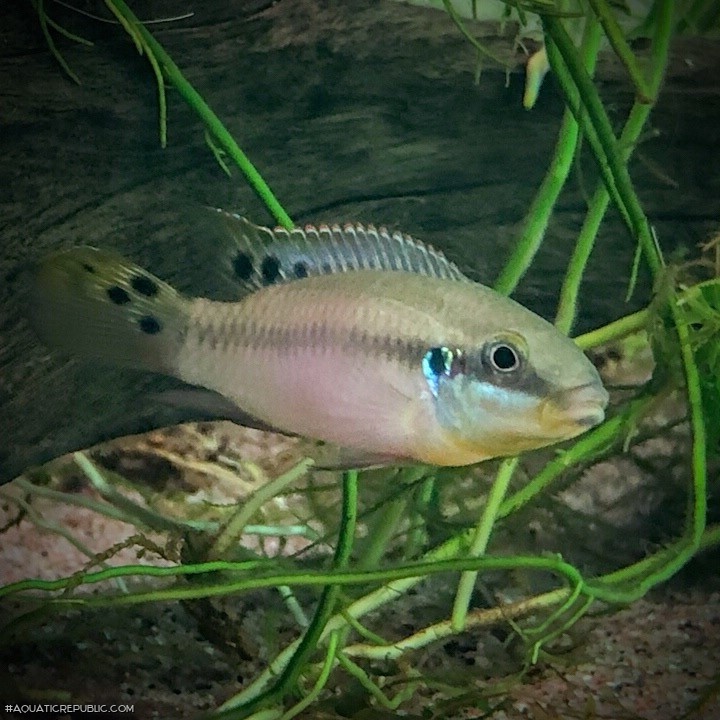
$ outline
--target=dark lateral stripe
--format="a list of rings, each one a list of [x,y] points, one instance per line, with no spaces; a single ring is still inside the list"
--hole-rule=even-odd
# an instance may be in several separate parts
[[[423,356],[432,343],[418,338],[403,338],[374,334],[355,328],[344,330],[335,329],[322,322],[313,322],[303,326],[290,328],[256,323],[255,321],[241,322],[234,317],[217,321],[193,322],[188,331],[188,338],[193,339],[210,350],[227,351],[234,347],[240,348],[286,350],[291,353],[294,349],[316,348],[319,353],[324,349],[339,349],[364,355],[370,360],[378,358],[394,361],[409,367],[419,367]]]
[[[235,317],[205,321],[200,326],[194,321],[187,335],[211,351],[229,352],[234,348],[262,351],[268,349],[290,353],[312,348],[319,354],[325,350],[338,350],[359,355],[370,363],[378,359],[394,362],[410,370],[421,370],[423,357],[431,348],[446,345],[442,340],[391,336],[375,334],[356,328],[345,330],[331,327],[321,321],[291,328],[257,323],[253,320],[244,322]],[[495,373],[482,362],[482,348],[464,348],[465,365],[464,374],[491,385],[525,393],[535,397],[548,397],[554,391],[549,383],[538,375],[532,366],[527,366],[520,377],[507,373]]]

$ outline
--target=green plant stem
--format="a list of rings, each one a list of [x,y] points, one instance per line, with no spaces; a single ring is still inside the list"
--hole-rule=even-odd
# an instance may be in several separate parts
[[[426,543],[428,536],[426,518],[434,498],[436,483],[436,476],[432,475],[422,480],[414,495],[413,504],[413,514],[411,520],[411,526],[408,531],[403,553],[404,559],[411,559],[417,556]]]
[[[550,558],[522,557],[441,560],[458,553],[465,537],[456,536],[426,555],[434,560],[402,569],[407,575],[395,579],[387,585],[355,601],[341,613],[333,616],[327,624],[324,636],[347,623],[345,614],[357,618],[393,600],[432,572],[472,569],[472,563],[487,569],[510,569],[523,568],[559,572],[564,575],[575,589],[582,580],[576,570],[561,561]],[[144,574],[165,577],[230,570],[250,569],[261,566],[258,562],[244,563],[213,562],[200,565],[169,568],[141,566],[129,566],[114,568],[86,575],[84,581],[98,582],[113,577]],[[469,613],[467,627],[474,627],[500,621],[508,617],[517,617],[535,610],[565,602],[573,590],[569,588],[563,588],[510,605]],[[369,657],[398,657],[407,650],[419,648],[453,633],[450,620],[424,629],[410,638],[384,646],[365,648],[357,653],[354,646],[345,650],[348,655],[361,655]],[[250,585],[256,587],[268,587],[278,583],[316,584],[351,581],[357,583],[373,582],[387,577],[389,571],[371,571],[362,573],[343,573],[329,578],[324,574],[317,574],[313,577],[306,573],[300,575],[269,578],[258,584],[257,579],[250,580]],[[272,669],[266,669],[242,694],[249,698],[256,696],[286,664],[299,644],[299,640],[286,647],[272,662]],[[25,589],[54,590],[62,589],[70,579],[66,578],[58,581],[24,581],[0,589],[0,595]],[[705,530],[698,548],[706,549],[720,545],[720,524]],[[102,597],[84,597],[74,601],[66,599],[57,601],[63,605],[102,605]],[[604,579],[611,581],[617,579],[617,572],[592,582],[592,590],[609,595],[597,582]],[[222,594],[250,588],[222,586]],[[168,597],[146,597],[142,600],[171,599]],[[135,602],[138,598],[128,597],[129,602]],[[648,563],[647,558],[637,565]],[[237,697],[230,701],[237,705]],[[397,568],[389,574],[397,574]]]
[[[671,556],[675,552],[673,547],[669,546],[658,552],[622,569],[607,574],[588,583],[593,587],[598,584],[609,587],[613,586],[626,585],[640,577],[649,575],[656,564],[665,564],[667,556]],[[720,523],[706,528],[698,545],[698,550],[707,550],[720,544]]]
[[[633,401],[619,414],[613,417],[576,440],[568,449],[561,451],[528,483],[505,500],[498,509],[497,516],[503,518],[514,513],[541,493],[546,492],[549,486],[569,468],[582,461],[586,461],[609,449],[617,441],[625,427],[632,427],[653,402],[653,397],[644,397]]]
[[[564,94],[566,105],[571,111],[579,124],[592,149],[602,178],[625,223],[634,237],[638,236],[635,218],[631,218],[622,196],[617,186],[623,173],[627,176],[627,169],[618,161],[617,142],[599,96],[578,55],[575,47],[561,21],[552,17],[542,17],[546,36],[546,48],[549,62]]]
[[[144,39],[140,31],[141,25],[137,18],[124,16],[112,2],[112,0],[105,0],[107,7],[115,16],[122,27],[130,36],[136,46],[139,54],[145,54],[155,76],[158,96],[160,142],[163,149],[167,144],[167,110],[165,86],[162,71],[158,62],[157,57]]]
[[[79,85],[81,84],[78,76],[69,66],[58,49],[50,32],[49,25],[59,29],[48,17],[45,11],[44,4],[44,0],[32,0],[33,6],[37,14],[43,35],[48,46],[54,57],[71,80]],[[74,38],[80,41],[80,38]]]
[[[403,494],[391,500],[378,510],[367,536],[367,543],[363,548],[357,567],[364,569],[376,566],[384,554],[390,541],[397,530],[398,525],[407,507],[407,495]]]
[[[403,492],[376,510],[376,515],[368,535],[368,542],[362,549],[355,563],[357,569],[369,569],[377,566],[385,553],[390,542],[397,531],[398,525],[408,505],[407,492]],[[409,467],[398,470],[396,481],[398,485],[408,486],[414,483],[417,479],[418,472],[422,474],[426,472],[425,468]],[[367,632],[352,625],[356,621],[344,612],[340,611],[347,622],[345,627],[336,630],[338,650],[344,647],[352,627],[359,632]],[[340,654],[337,659],[342,661]]]
[[[555,323],[562,332],[569,333],[575,318],[581,280],[609,201],[609,194],[606,187],[602,184],[596,189],[590,204],[563,282]],[[656,98],[659,92],[667,63],[669,48],[669,25],[656,27],[652,48],[653,62],[649,81],[645,87],[648,97]],[[627,163],[637,143],[643,128],[654,106],[645,102],[636,102],[631,110],[620,138],[619,144],[625,164]],[[604,0],[591,0],[600,5],[607,10]]]
[[[365,643],[360,643],[349,646],[344,650],[345,655],[387,661],[397,660],[406,653],[421,648],[455,634],[451,619],[447,619],[426,627],[411,635],[387,645],[372,645]],[[495,625],[511,619],[517,619],[557,605],[565,601],[571,592],[571,588],[560,588],[535,597],[491,608],[471,611],[468,615],[465,628],[467,630]]]
[[[559,571],[573,587],[583,581],[577,570],[559,560],[548,558],[528,557],[524,558],[514,557],[508,566],[508,558],[478,558],[450,559],[458,553],[466,541],[465,536],[456,536],[434,549],[424,557],[425,570],[431,568],[430,572],[439,571],[440,567],[456,570],[476,569],[483,566],[494,568],[524,566],[530,569],[553,568],[553,572]],[[427,577],[428,572],[418,572],[414,574],[409,573],[404,577],[397,577],[385,585],[353,602],[341,613],[336,614],[327,624],[325,635],[335,629],[347,625],[346,615],[358,618],[394,600]],[[285,648],[259,676],[241,693],[228,701],[223,708],[229,705],[236,706],[261,693],[277,672],[286,665],[295,650],[299,641],[295,641]],[[366,571],[359,574],[371,582],[376,572],[385,575],[388,571]]]
[[[264,504],[281,492],[289,485],[294,483],[306,474],[313,464],[312,459],[305,459],[282,475],[266,483],[260,487],[238,507],[238,511],[230,518],[218,535],[208,553],[208,559],[221,559],[233,545],[237,543],[249,522]]]
[[[556,327],[564,334],[569,334],[576,318],[577,312],[579,292],[586,265],[590,257],[600,225],[605,215],[609,199],[609,195],[603,186],[597,190],[590,203],[580,232],[573,251],[562,285],[555,320]]]
[[[614,12],[605,0],[588,0],[589,3],[601,24],[610,43],[618,57],[625,67],[636,89],[639,103],[650,104],[654,102],[657,90],[654,93],[652,88],[646,81],[637,63],[634,55],[626,40],[623,32],[616,20]]]
[[[531,264],[541,244],[555,204],[569,174],[577,145],[578,133],[578,126],[570,111],[566,110],[564,114],[551,164],[534,198],[526,216],[522,233],[514,247],[512,254],[505,264],[494,284],[494,289],[503,294],[511,294]]]
[[[142,565],[125,565],[54,580],[28,579],[0,586],[0,597],[31,590],[49,592],[65,590],[70,586],[92,584],[119,577],[143,576],[165,578],[214,574],[220,572],[234,574],[243,573],[252,575],[239,580],[218,578],[202,583],[136,591],[131,595],[51,598],[50,602],[60,607],[104,607],[141,604],[147,602],[182,600],[221,596],[284,584],[313,587],[329,585],[345,586],[383,582],[388,583],[370,595],[392,599],[429,575],[442,572],[486,571],[522,568],[553,572],[563,576],[574,585],[583,579],[574,567],[557,559],[532,556],[513,556],[466,558],[453,557],[467,544],[467,533],[461,533],[427,554],[422,561],[382,569],[280,572],[261,574],[261,570],[270,568],[277,571],[278,563],[262,560],[235,562],[217,561],[169,567]],[[373,599],[371,610],[383,604],[376,605]]]
[[[634,313],[630,314],[597,329],[583,334],[574,338],[574,342],[583,350],[587,350],[623,337],[646,328],[651,316],[650,309],[643,309]]]
[[[0,499],[7,499],[16,504],[23,512],[26,518],[32,522],[33,526],[42,532],[45,532],[58,535],[84,555],[94,564],[97,563],[97,554],[75,537],[69,529],[61,525],[52,522],[45,519],[40,513],[36,511],[32,504],[22,497],[11,497],[0,492]],[[99,563],[101,567],[108,567],[105,562]]]
[[[491,59],[503,67],[509,69],[508,63],[484,46],[468,31],[458,13],[457,13],[450,0],[442,0],[444,6],[446,11],[461,33],[475,48],[479,53]]]
[[[683,321],[682,313],[675,303],[673,295],[673,309],[685,373],[686,389],[690,411],[690,422],[693,441],[692,447],[693,493],[690,521],[687,531],[688,547],[682,564],[687,561],[698,547],[706,527],[707,501],[707,444],[700,378],[689,337],[689,328],[687,323]]]
[[[118,521],[131,523],[135,520],[134,516],[130,516],[119,509],[108,503],[98,501],[82,495],[67,493],[31,483],[22,476],[13,481],[13,486],[20,489],[26,494],[30,494],[47,499],[54,503],[61,503],[89,509],[93,512]],[[8,501],[16,502],[15,498],[11,496],[6,496]],[[178,526],[178,529],[186,531],[189,527]],[[211,523],[208,527],[212,527]]]
[[[596,598],[610,603],[623,604],[631,603],[642,597],[653,588],[676,574],[699,550],[716,546],[720,543],[720,526],[705,528],[699,538],[695,538],[694,533],[700,526],[692,520],[688,525],[689,531],[675,543],[657,554],[632,565],[588,583],[588,591]],[[695,508],[692,514],[698,517],[702,515]]]
[[[256,169],[218,118],[201,96],[185,78],[179,68],[147,29],[132,12],[123,0],[106,0],[106,4],[126,28],[130,26],[134,32],[140,36],[152,55],[157,59],[165,75],[192,109],[196,112],[214,137],[240,169],[253,189],[279,224],[288,229],[293,228],[293,222]]]
[[[270,708],[268,709],[262,710],[255,713],[248,720],[280,720],[283,715],[282,709],[278,708]]]
[[[497,291],[506,294],[511,294],[531,263],[542,242],[556,202],[569,174],[576,151],[579,133],[577,121],[570,110],[566,108],[551,163],[527,213],[522,233],[494,286]],[[585,28],[581,51],[584,64],[590,74],[594,71],[601,36],[599,24],[588,18]]]
[[[355,678],[362,687],[384,708],[391,711],[396,710],[400,705],[411,697],[420,681],[420,678],[414,682],[410,682],[404,687],[396,693],[395,697],[389,698],[371,678],[366,671],[340,652],[338,655],[338,660],[340,664],[351,677]]]
[[[605,185],[621,213],[632,235],[639,240],[653,276],[657,276],[662,269],[662,261],[659,255],[647,220],[638,199],[607,115],[596,89],[586,71],[570,38],[559,19],[545,15],[542,19],[547,38],[548,57],[562,87],[566,102],[575,115],[591,145]],[[663,47],[667,51],[671,28],[672,0],[661,0],[654,55],[662,56]],[[578,95],[585,111],[575,102]]]
[[[329,635],[328,642],[328,646],[325,659],[319,675],[312,689],[304,698],[282,715],[281,720],[290,720],[311,705],[319,696],[327,682],[333,667],[335,665],[337,653],[339,646],[339,631],[334,631]]]
[[[418,650],[452,635],[455,631],[450,619],[426,627],[414,634],[385,645],[360,643],[346,647],[343,652],[348,656],[387,661],[397,660],[408,652]],[[471,611],[468,616],[465,630],[496,625],[511,619],[518,619],[567,602],[573,592],[571,588],[560,588],[537,596],[496,607]],[[619,592],[613,593],[611,586],[621,581],[625,582],[647,572],[647,565],[653,560],[654,556],[631,566],[588,582],[588,596],[609,601],[628,602],[628,594]],[[720,524],[706,529],[699,546],[700,551],[720,546]],[[674,548],[668,548],[660,554],[670,556],[675,553]]]
[[[293,690],[310,656],[314,653],[332,615],[340,592],[339,585],[329,584],[322,591],[314,616],[291,657],[273,685],[269,689],[244,703],[236,705],[231,702],[225,703],[217,717],[240,719],[247,717],[264,706],[279,704],[287,694]],[[333,570],[343,570],[347,567],[352,548],[357,518],[357,471],[347,471],[343,476],[341,520],[338,539],[333,560]]]
[[[555,322],[556,326],[564,333],[569,333],[576,316],[580,284],[598,232],[607,209],[610,197],[606,186],[601,184],[596,190],[591,200],[562,285]],[[620,147],[625,148],[624,159],[627,163],[653,106],[636,103],[632,109],[620,139]]]
[[[186,530],[187,526],[138,504],[115,490],[107,481],[85,454],[81,452],[75,452],[72,457],[78,466],[90,481],[92,485],[102,497],[124,513],[126,522],[137,524],[156,531],[175,532]]]
[[[543,17],[543,23],[548,39],[548,57],[556,71],[569,106],[576,87],[588,116],[588,125],[592,125],[596,137],[588,136],[607,187],[633,234],[638,240],[654,278],[663,271],[663,262],[649,225],[636,194],[603,106],[594,86],[584,70],[571,41],[560,21],[551,17]],[[645,592],[654,585],[665,580],[680,569],[694,555],[705,528],[707,504],[706,490],[707,476],[706,435],[699,373],[694,359],[687,323],[677,302],[677,293],[671,292],[668,301],[678,338],[685,377],[692,435],[692,504],[690,517],[684,533],[684,542],[679,545],[676,555],[641,584],[637,592]],[[657,12],[655,41],[653,47],[653,58],[660,60],[666,56],[671,34],[674,3],[670,0],[658,0],[655,8]],[[576,106],[575,110],[578,121],[583,114]]]
[[[491,533],[498,515],[498,511],[518,463],[518,457],[505,459],[501,464],[491,488],[480,518],[476,526],[468,553],[470,557],[479,557],[485,553]],[[468,610],[477,577],[477,572],[471,571],[462,574],[457,587],[451,618],[453,629],[457,632],[461,632],[464,628]]]

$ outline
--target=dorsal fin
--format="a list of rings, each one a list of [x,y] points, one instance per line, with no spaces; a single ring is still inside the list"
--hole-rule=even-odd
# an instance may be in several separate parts
[[[214,209],[233,240],[233,249],[228,261],[228,270],[241,285],[250,290],[273,284],[288,282],[304,277],[368,269],[410,272],[437,278],[470,282],[457,265],[446,258],[443,253],[399,231],[391,232],[387,228],[357,224],[309,225],[288,230],[281,227],[272,228],[255,225],[245,218],[219,209]]]

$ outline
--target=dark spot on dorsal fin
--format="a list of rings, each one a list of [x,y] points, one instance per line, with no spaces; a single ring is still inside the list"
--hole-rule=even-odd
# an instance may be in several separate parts
[[[94,274],[96,273],[96,270],[94,266],[89,263],[83,261],[82,266],[85,271],[89,273]]]
[[[280,274],[280,264],[279,259],[275,256],[271,255],[264,258],[261,265],[261,273],[266,284],[271,284],[277,280]]]
[[[106,292],[111,302],[117,305],[124,305],[130,302],[131,300],[130,296],[126,290],[116,285],[115,285],[108,288]]]
[[[236,276],[241,280],[246,281],[250,279],[253,273],[253,263],[251,257],[242,251],[238,251],[238,252],[233,260],[233,270]]]
[[[131,282],[131,287],[139,293],[147,297],[154,297],[159,291],[158,285],[152,278],[142,275],[132,277]]]
[[[150,315],[146,315],[139,319],[139,326],[142,332],[151,335],[157,334],[163,329],[158,319]]]
[[[295,263],[293,270],[296,278],[304,278],[308,276],[308,267],[306,262],[299,261]]]

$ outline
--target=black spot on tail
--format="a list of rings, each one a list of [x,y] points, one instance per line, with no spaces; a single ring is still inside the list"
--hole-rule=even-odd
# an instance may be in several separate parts
[[[131,281],[131,287],[139,293],[147,297],[154,297],[160,291],[157,284],[151,277],[140,275],[132,278]]]
[[[296,278],[304,278],[308,276],[308,267],[306,262],[299,261],[295,263],[293,270]]]
[[[140,318],[139,323],[138,322],[141,331],[147,334],[152,335],[158,334],[163,329],[158,319],[150,315]]]
[[[244,281],[249,280],[253,272],[253,263],[251,257],[241,251],[239,251],[233,260],[233,270],[235,274],[239,279]]]
[[[83,264],[82,262],[82,268],[87,272],[91,274],[95,274],[96,270],[94,266],[89,263],[84,262]]]
[[[266,284],[271,284],[277,280],[280,274],[280,262],[276,256],[271,255],[264,258],[261,265],[261,270],[263,278]]]
[[[114,304],[119,305],[125,305],[131,301],[130,297],[126,290],[116,285],[108,288],[106,292],[109,298]]]

